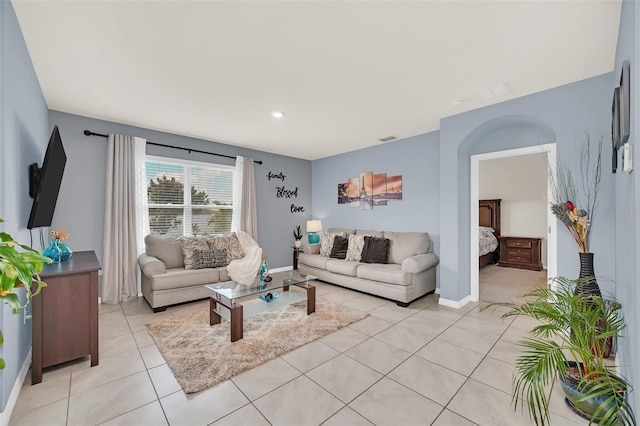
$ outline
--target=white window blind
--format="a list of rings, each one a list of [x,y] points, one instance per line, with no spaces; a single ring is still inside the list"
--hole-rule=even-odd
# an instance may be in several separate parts
[[[203,235],[230,232],[233,207],[232,203],[234,167],[176,160],[168,160],[147,156],[146,167],[148,186],[149,218],[151,232],[169,235]]]

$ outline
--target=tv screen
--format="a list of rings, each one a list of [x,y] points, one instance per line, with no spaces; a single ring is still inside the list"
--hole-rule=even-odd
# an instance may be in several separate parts
[[[630,90],[630,64],[628,61],[624,61],[622,67],[620,82],[619,107],[619,139],[618,148],[628,141],[630,133],[630,99],[631,95]]]
[[[31,166],[31,180],[32,188],[29,194],[34,198],[27,228],[32,229],[36,227],[51,226],[53,216],[59,192],[67,157],[63,146],[58,127],[54,126],[47,148],[42,168],[38,169],[36,164]]]

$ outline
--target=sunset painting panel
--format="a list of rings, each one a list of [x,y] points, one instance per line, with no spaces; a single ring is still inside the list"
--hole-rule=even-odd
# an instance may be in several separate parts
[[[349,179],[347,191],[348,193],[348,203],[349,207],[359,207],[360,205],[359,190],[360,192],[359,181],[359,177],[354,177]]]
[[[348,202],[348,188],[349,184],[347,183],[342,183],[338,184],[338,204],[347,204]]]
[[[391,176],[387,177],[387,200],[402,200],[402,175],[398,175],[396,176]]]
[[[387,205],[386,183],[387,177],[386,173],[380,174],[373,174],[373,202],[374,206],[380,206]]]
[[[369,171],[370,172],[364,172],[360,174],[360,205],[362,210],[369,210],[373,208],[373,172]]]

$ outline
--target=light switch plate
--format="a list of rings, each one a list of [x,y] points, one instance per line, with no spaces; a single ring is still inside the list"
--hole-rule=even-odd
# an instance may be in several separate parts
[[[633,146],[629,143],[625,143],[623,146],[622,158],[623,168],[623,173],[630,173],[633,169]]]

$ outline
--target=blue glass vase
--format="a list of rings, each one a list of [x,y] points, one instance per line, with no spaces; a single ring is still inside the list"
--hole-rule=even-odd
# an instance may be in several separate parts
[[[53,239],[50,243],[48,247],[43,251],[42,255],[51,259],[53,263],[60,263],[62,260],[62,255],[61,250],[59,245],[60,243],[58,239]]]
[[[73,251],[65,244],[59,241],[58,245],[60,249],[61,255],[61,261],[65,261],[72,257],[73,253]]]
[[[57,239],[53,239],[48,247],[44,251],[42,255],[51,259],[52,259],[53,263],[59,263],[68,260],[73,254],[72,250],[65,244],[61,242]]]

